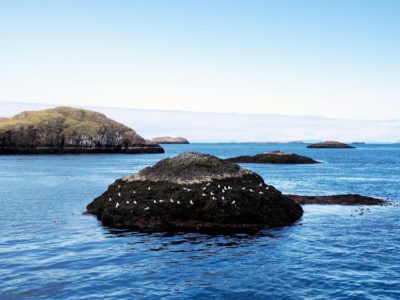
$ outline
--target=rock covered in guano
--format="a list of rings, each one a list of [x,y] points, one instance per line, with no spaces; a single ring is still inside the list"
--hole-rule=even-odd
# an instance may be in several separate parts
[[[210,155],[188,152],[172,158],[165,159],[130,176],[115,181],[106,191],[87,206],[87,211],[95,215],[106,225],[117,227],[131,228],[142,231],[174,231],[233,232],[251,232],[266,228],[289,225],[298,220],[302,215],[302,207],[297,204],[270,185],[265,184],[262,178],[254,172],[241,168],[238,164],[231,163]]]

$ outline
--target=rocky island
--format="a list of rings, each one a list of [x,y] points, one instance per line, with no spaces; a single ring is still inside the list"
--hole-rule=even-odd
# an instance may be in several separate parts
[[[334,205],[382,205],[388,202],[387,201],[380,199],[375,198],[361,195],[357,194],[344,194],[342,195],[318,196],[310,196],[290,195],[286,195],[290,198],[297,203],[302,205],[311,204]]]
[[[189,144],[189,141],[186,139],[182,137],[157,137],[152,139],[152,142],[160,144]]]
[[[123,227],[143,231],[195,231],[215,233],[244,232],[253,232],[266,228],[290,225],[297,221],[302,215],[303,210],[300,206],[270,185],[266,184],[260,176],[233,163],[225,161],[214,156],[188,152],[175,157],[165,159],[130,176],[115,181],[106,191],[87,206],[87,212],[94,215],[106,225],[117,227]]]
[[[347,144],[336,141],[324,141],[326,142],[317,143],[308,145],[307,148],[330,148],[334,149],[345,148],[356,148],[352,146]]]
[[[308,157],[302,156],[292,153],[287,153],[279,151],[274,151],[272,152],[259,154],[252,156],[241,156],[225,159],[228,161],[238,163],[250,163],[271,164],[314,164],[319,162],[313,159]]]
[[[130,128],[108,118],[104,115],[100,113],[88,110],[78,109],[67,107],[56,107],[58,108],[44,110],[23,112],[11,118],[0,120],[0,154],[51,154],[74,153],[162,153],[165,151],[156,143],[147,141]]]

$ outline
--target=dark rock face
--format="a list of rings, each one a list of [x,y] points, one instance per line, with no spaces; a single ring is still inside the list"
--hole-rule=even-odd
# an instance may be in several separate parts
[[[297,203],[302,205],[309,204],[315,204],[338,205],[382,205],[386,203],[384,200],[370,197],[364,196],[357,194],[345,194],[343,195],[319,196],[308,196],[290,195],[286,195],[291,199]]]
[[[151,140],[152,142],[160,144],[189,144],[189,141],[186,139],[182,137],[156,137]]]
[[[265,184],[260,176],[235,164],[227,162],[213,156],[194,153],[185,153],[176,157],[163,160],[152,167],[148,167],[131,176],[120,179],[110,185],[107,191],[87,206],[88,212],[97,216],[105,225],[130,228],[143,231],[197,231],[213,233],[246,232],[254,232],[264,228],[290,225],[299,219],[302,215],[302,207],[271,186]]]
[[[354,147],[347,144],[335,141],[324,141],[326,142],[317,143],[308,145],[307,148],[354,148]]]
[[[225,159],[228,161],[238,163],[252,163],[273,164],[309,164],[320,163],[311,158],[303,156],[298,155],[293,153],[286,153],[279,151],[275,151],[273,152],[260,154],[253,156],[241,156]]]
[[[105,115],[92,111],[77,109],[66,107],[57,107],[59,108],[28,112],[24,112],[8,119],[0,121],[0,154],[38,154],[73,153],[163,153],[164,151],[158,144],[147,141],[131,129],[106,117]]]

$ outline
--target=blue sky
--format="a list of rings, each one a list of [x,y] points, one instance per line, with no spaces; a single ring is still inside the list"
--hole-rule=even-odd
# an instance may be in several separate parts
[[[333,1],[282,0],[272,1],[198,0],[194,1],[38,1],[0,0],[0,101],[35,102],[68,105],[87,105],[216,112],[298,115],[316,115],[340,118],[367,119],[386,119],[399,118],[400,100],[400,1],[337,0]]]

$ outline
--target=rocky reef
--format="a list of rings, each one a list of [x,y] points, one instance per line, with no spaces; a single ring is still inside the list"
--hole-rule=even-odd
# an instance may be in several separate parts
[[[313,159],[308,157],[302,156],[292,153],[287,153],[279,151],[274,151],[272,152],[259,154],[252,156],[241,156],[225,159],[228,161],[238,163],[249,163],[270,164],[309,164],[320,163]]]
[[[73,153],[162,153],[165,151],[156,143],[147,141],[130,128],[108,118],[104,115],[100,113],[88,110],[78,109],[67,107],[56,107],[58,108],[44,110],[23,112],[13,117],[0,121],[0,154],[50,154]]]
[[[186,139],[182,137],[156,137],[151,140],[152,142],[160,144],[189,144],[189,141]]]
[[[214,233],[247,232],[254,232],[266,228],[290,225],[297,221],[302,215],[302,207],[271,186],[266,184],[260,176],[233,163],[228,162],[211,155],[187,152],[176,157],[165,159],[130,176],[115,181],[106,191],[87,206],[87,212],[95,215],[107,226],[130,228],[142,231],[166,231],[171,232],[182,231],[186,232],[195,231]]]
[[[310,196],[290,195],[286,195],[291,199],[297,203],[302,205],[311,204],[335,205],[382,205],[388,202],[384,200],[375,198],[361,195],[357,194],[345,194],[341,195],[319,196]]]
[[[317,143],[308,145],[307,148],[356,148],[352,146],[347,144],[336,141],[324,141],[326,142]]]

